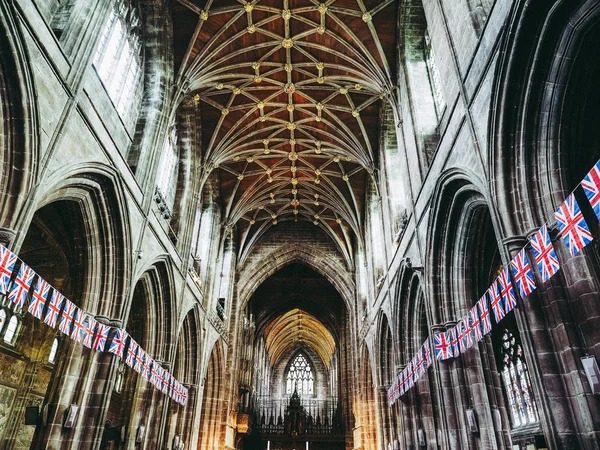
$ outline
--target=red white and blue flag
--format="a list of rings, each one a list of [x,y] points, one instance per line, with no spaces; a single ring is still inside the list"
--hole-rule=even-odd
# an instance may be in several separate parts
[[[473,345],[472,335],[472,331],[470,326],[469,323],[469,316],[467,315],[461,320],[462,324],[462,330],[463,332],[462,341],[466,350],[470,349]]]
[[[8,286],[12,275],[13,270],[17,260],[17,256],[1,244],[0,245],[0,294],[6,294],[8,290]]]
[[[490,333],[492,328],[490,315],[488,307],[488,303],[487,294],[484,294],[477,303],[477,306],[479,311],[479,315],[484,336],[489,333]]]
[[[17,308],[21,308],[23,305],[32,283],[35,273],[31,268],[24,263],[21,263],[17,277],[13,281],[8,298],[14,303]]]
[[[128,335],[126,331],[120,328],[117,328],[111,342],[108,352],[115,354],[118,357],[122,357]]]
[[[52,328],[55,328],[61,309],[63,302],[65,298],[58,290],[54,289],[51,299],[49,303],[45,318],[44,323]]]
[[[577,255],[581,249],[590,243],[593,239],[592,235],[586,223],[577,201],[572,192],[554,214],[559,230],[572,256]]]
[[[530,268],[528,259],[524,247],[514,258],[510,263],[515,280],[521,296],[524,299],[534,291],[537,289],[533,278],[532,272]]]
[[[94,344],[93,346],[96,351],[104,352],[108,338],[109,333],[110,329],[110,326],[98,322],[97,325],[96,335],[94,340]]]
[[[42,277],[38,277],[31,301],[28,308],[28,312],[34,317],[41,321],[43,309],[47,300],[48,294],[49,294],[50,286]]]
[[[516,305],[516,300],[513,287],[508,271],[508,267],[504,267],[501,273],[499,274],[498,279],[500,286],[500,290],[501,294],[504,304],[504,311],[507,315]]]
[[[425,356],[426,368],[429,368],[432,364],[432,359],[430,341],[428,336],[423,345],[424,355]]]
[[[504,318],[505,314],[502,303],[502,298],[497,288],[496,280],[494,281],[488,290],[490,298],[490,307],[492,311],[497,324]]]
[[[168,380],[169,374],[167,370],[166,369],[162,369],[162,392],[163,394],[167,394],[168,392]]]
[[[88,316],[87,319],[84,334],[84,338],[83,345],[86,347],[91,349],[93,347],[93,343],[94,333],[96,328],[97,322],[92,316]]]
[[[78,309],[76,313],[71,334],[71,339],[77,342],[81,342],[82,337],[86,322],[87,315],[82,309]]]
[[[144,359],[142,373],[142,378],[146,380],[148,380],[153,362],[152,358],[146,353],[144,351]]]
[[[452,345],[453,356],[457,358],[460,354],[460,351],[458,337],[458,323],[457,325],[448,331],[448,335]]]
[[[559,270],[560,266],[552,243],[551,242],[546,224],[540,228],[540,229],[532,238],[530,242],[535,256],[537,266],[543,281],[547,281]]]
[[[138,345],[135,340],[131,337],[127,352],[126,363],[129,367],[133,367],[134,364],[136,359],[136,351],[138,347]]]
[[[459,320],[455,328],[455,333],[458,341],[459,349],[460,353],[465,353],[467,349],[465,340],[466,330],[463,324],[463,320]]]
[[[68,335],[70,334],[71,323],[74,317],[75,311],[78,308],[69,300],[65,298],[65,304],[64,308],[62,312],[61,320],[59,325],[59,329],[63,334]]]
[[[469,312],[469,318],[470,326],[476,341],[477,342],[481,341],[483,337],[481,322],[479,317],[478,308],[477,304],[471,308]]]
[[[184,387],[182,387],[182,403],[180,404],[184,405],[187,403],[188,395],[188,389]]]
[[[163,377],[164,370],[159,364],[156,369],[157,375],[156,389],[160,391],[162,390],[164,378]]]
[[[453,357],[452,346],[448,336],[447,332],[442,332],[434,335],[434,347],[436,358],[439,360],[446,360]]]
[[[581,184],[588,199],[595,213],[600,221],[600,160],[591,170],[582,181]]]
[[[152,364],[150,376],[150,383],[156,386],[158,382],[158,363],[155,361],[153,361]]]
[[[144,353],[145,353],[141,346],[138,345],[137,351],[135,357],[135,362],[134,367],[133,367],[136,372],[139,373],[141,372],[144,360]]]

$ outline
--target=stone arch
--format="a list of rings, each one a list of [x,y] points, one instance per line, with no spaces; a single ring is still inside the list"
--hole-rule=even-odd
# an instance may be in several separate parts
[[[193,429],[197,412],[198,394],[197,390],[200,383],[200,373],[203,341],[200,332],[202,328],[200,311],[198,306],[194,306],[187,312],[179,329],[174,362],[171,373],[180,382],[189,389],[187,405],[183,406],[171,401],[169,403],[169,420],[166,439],[166,443],[173,442],[176,436],[190,448],[196,448],[198,444],[197,440],[198,436],[193,433]]]
[[[241,310],[245,307],[251,296],[262,283],[272,275],[286,266],[296,262],[304,264],[320,274],[335,287],[343,299],[350,313],[354,312],[353,302],[355,286],[348,273],[342,268],[338,267],[334,260],[330,259],[325,252],[306,246],[300,247],[296,245],[289,244],[280,246],[276,251],[264,256],[262,263],[253,264],[253,272],[240,270],[241,274],[238,284],[238,300]],[[269,259],[269,264],[264,260]]]
[[[600,156],[599,151],[590,151],[589,141],[585,151],[569,144],[575,134],[581,135],[581,129],[575,128],[590,122],[582,122],[581,116],[600,95],[596,79],[588,79],[583,75],[594,76],[599,71],[595,58],[590,54],[600,38],[600,6],[595,2],[576,3],[561,1],[551,4],[541,1],[528,2],[520,1],[514,3],[508,22],[509,32],[505,34],[492,98],[494,114],[490,116],[490,143],[488,160],[491,170],[490,184],[492,196],[498,206],[504,232],[508,236],[523,236],[535,229],[552,217],[554,211]],[[600,141],[594,128],[588,126],[587,131],[596,143]],[[583,168],[569,164],[583,159]]]
[[[36,103],[32,96],[33,81],[21,35],[11,4],[3,3],[0,7],[0,180],[0,242],[6,245],[15,240],[15,230],[22,219],[22,211],[29,193],[36,183],[38,159],[38,131]]]
[[[210,354],[206,374],[203,383],[203,388],[202,403],[198,441],[200,450],[211,450],[215,448],[220,448],[224,445],[225,439],[225,432],[224,427],[226,419],[223,406],[226,383],[224,379],[225,373],[225,359],[221,342],[217,341]]]
[[[132,247],[126,202],[118,177],[113,169],[100,164],[86,164],[85,167],[77,166],[68,168],[53,184],[44,186],[36,204],[40,208],[57,201],[71,201],[78,204],[84,219],[86,241],[89,252],[86,290],[93,298],[88,306],[92,313],[122,320],[123,317],[128,276],[131,270],[132,262],[130,251]]]
[[[174,296],[172,275],[168,261],[164,258],[155,261],[138,277],[131,294],[125,327],[131,336],[143,349],[148,356],[166,368],[165,361],[170,361],[172,356],[174,329]],[[169,400],[162,394],[158,392],[138,374],[124,366],[125,380],[122,392],[112,391],[107,414],[112,427],[125,428],[129,430],[125,441],[134,446],[138,427],[146,426],[146,431],[141,448],[155,448],[163,439],[162,430],[158,427],[151,427],[151,423],[160,421],[163,413],[162,405]]]
[[[428,297],[437,301],[429,307],[433,333],[452,328],[468,311],[486,291],[501,270],[503,258],[498,247],[498,240],[488,202],[480,190],[463,173],[452,171],[445,174],[440,181],[428,233],[428,255],[426,277],[429,287]],[[439,402],[446,407],[443,439],[449,447],[474,448],[479,445],[485,448],[505,448],[511,441],[511,429],[507,412],[508,399],[504,396],[501,382],[496,365],[497,356],[494,350],[494,342],[498,327],[495,323],[492,332],[473,348],[448,362],[439,363]],[[474,408],[478,413],[480,434],[477,438],[463,431],[468,428],[465,412],[469,408]],[[501,324],[514,324],[516,333],[520,335],[516,322],[516,310],[507,315]],[[539,423],[536,429],[532,429],[531,435],[542,435]],[[454,386],[464,386],[459,389],[447,389],[448,383]]]
[[[362,448],[366,450],[375,450],[379,448],[378,432],[379,426],[379,418],[377,412],[378,407],[375,392],[374,378],[375,374],[372,368],[373,364],[366,343],[362,342],[359,352],[359,359],[362,363],[359,368],[359,372],[357,396],[354,402],[354,411],[357,418],[357,427],[354,431],[354,445],[358,448]]]

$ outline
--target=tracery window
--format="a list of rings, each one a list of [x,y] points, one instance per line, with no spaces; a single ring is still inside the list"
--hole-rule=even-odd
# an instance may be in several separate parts
[[[4,335],[4,342],[11,345],[14,343],[15,337],[18,330],[19,320],[17,316],[13,315],[10,319],[8,323],[7,328]]]
[[[534,401],[532,388],[524,357],[522,348],[514,334],[510,331],[505,329],[502,333],[501,344],[501,352],[502,356],[501,371],[504,388],[507,396],[512,422],[512,427],[517,428],[539,422]]]
[[[157,189],[161,196],[170,213],[174,202],[176,188],[177,170],[178,155],[177,146],[177,131],[176,127],[172,127],[170,133],[165,141],[161,155],[159,166],[159,171],[156,183]]]
[[[93,62],[95,68],[122,120],[130,128],[135,122],[142,93],[142,47],[140,35],[140,23],[138,11],[131,0],[115,0],[107,23],[104,29],[100,43]]]
[[[286,382],[286,393],[290,395],[296,390],[299,395],[302,396],[314,395],[314,375],[311,367],[306,357],[302,354],[298,354],[292,363],[288,371]]]
[[[48,359],[48,363],[53,364],[56,362],[56,357],[58,349],[59,340],[56,336],[53,341]]]
[[[426,63],[431,85],[437,117],[440,118],[444,111],[446,104],[443,95],[440,76],[435,60],[435,54],[428,31],[426,29],[425,36],[425,61]]]
[[[6,312],[4,309],[0,309],[0,334],[4,328],[7,316]]]

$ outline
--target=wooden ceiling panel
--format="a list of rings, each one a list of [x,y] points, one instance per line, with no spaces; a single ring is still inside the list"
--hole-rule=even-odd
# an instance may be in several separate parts
[[[201,7],[186,0],[180,0],[181,5],[174,6],[176,38],[181,41],[190,36],[182,56],[183,42],[177,42],[176,59],[181,68],[178,77],[202,105],[203,143],[206,154],[205,177],[213,170],[220,170],[225,220],[231,226],[236,225],[243,254],[272,226],[283,220],[307,220],[324,229],[332,237],[348,260],[352,259],[352,244],[348,239],[349,233],[360,239],[366,179],[374,172],[373,163],[378,144],[379,111],[385,95],[393,90],[397,2],[393,0],[299,0],[292,2],[288,0],[209,0]],[[192,10],[197,21],[183,16],[182,5]]]

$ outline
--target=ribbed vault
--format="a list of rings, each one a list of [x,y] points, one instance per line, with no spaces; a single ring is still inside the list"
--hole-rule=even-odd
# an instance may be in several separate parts
[[[290,349],[294,349],[298,347],[307,346],[311,348],[316,352],[328,368],[335,350],[335,342],[333,337],[327,328],[317,319],[313,316],[297,308],[296,308],[277,318],[266,327],[264,334],[266,344],[266,348],[273,366],[277,364],[279,360],[282,356],[287,354]]]
[[[174,8],[176,62],[182,95],[192,93],[203,112],[204,178],[213,170],[219,170],[227,224],[237,226],[241,250],[252,245],[269,228],[284,220],[307,220],[325,229],[348,256],[352,234],[360,238],[363,199],[367,178],[374,173],[374,160],[378,143],[378,122],[381,100],[390,92],[394,75],[389,62],[395,59],[395,23],[397,4],[394,0],[329,0],[322,3],[310,0],[205,1],[180,0]],[[190,25],[192,12],[198,17],[192,34]]]

